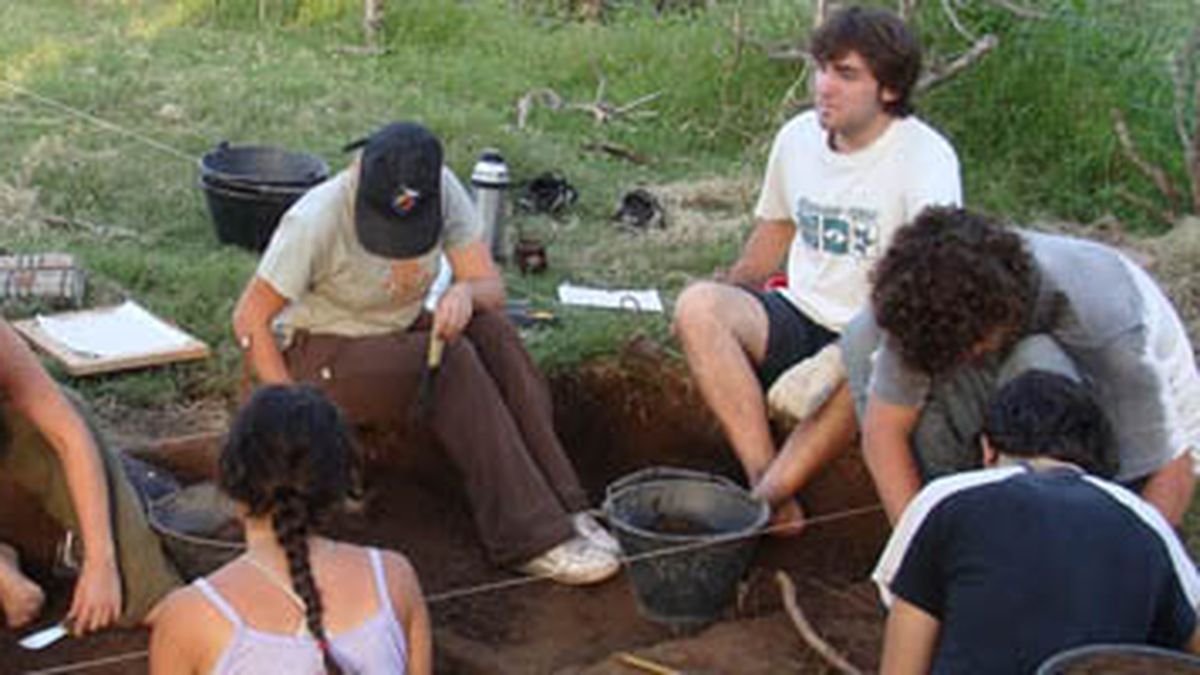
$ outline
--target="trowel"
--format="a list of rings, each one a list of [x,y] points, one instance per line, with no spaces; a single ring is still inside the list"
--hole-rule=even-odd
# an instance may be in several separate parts
[[[51,645],[70,634],[70,632],[64,621],[31,633],[20,640],[18,644],[23,648],[27,650],[41,650]]]

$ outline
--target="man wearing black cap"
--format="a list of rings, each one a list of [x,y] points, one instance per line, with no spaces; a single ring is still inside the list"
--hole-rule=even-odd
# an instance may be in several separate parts
[[[362,151],[347,169],[310,191],[285,214],[234,312],[234,330],[250,364],[264,383],[306,381],[321,387],[357,426],[397,428],[411,424],[431,334],[446,340],[445,354],[428,405],[427,423],[462,475],[480,536],[492,561],[572,585],[606,580],[618,570],[616,542],[586,513],[586,497],[553,429],[549,391],[517,335],[500,311],[506,298],[503,283],[482,238],[483,225],[462,184],[444,164],[441,142],[425,128],[412,123],[393,123],[351,146]],[[453,280],[428,313],[424,303],[440,267],[448,260]]]

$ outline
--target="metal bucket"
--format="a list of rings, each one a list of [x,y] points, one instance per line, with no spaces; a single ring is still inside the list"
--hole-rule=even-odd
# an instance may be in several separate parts
[[[193,579],[210,573],[244,552],[245,546],[240,525],[233,502],[225,496],[211,483],[198,483],[151,502],[148,512],[148,520],[151,527],[159,536],[167,553],[185,579]]]
[[[1036,671],[1036,675],[1124,675],[1134,673],[1153,673],[1161,675],[1200,673],[1200,657],[1185,653],[1142,644],[1096,644],[1076,647],[1062,651],[1046,660]]]
[[[609,523],[626,556],[626,563],[640,613],[649,619],[677,626],[698,626],[716,620],[732,600],[738,583],[753,557],[759,532],[770,518],[770,508],[729,479],[702,472],[658,466],[632,474],[610,484],[603,507]]]

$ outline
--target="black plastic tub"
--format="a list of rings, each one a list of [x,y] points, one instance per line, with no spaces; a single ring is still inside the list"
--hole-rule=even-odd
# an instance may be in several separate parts
[[[639,611],[644,617],[680,628],[696,628],[718,619],[734,597],[736,586],[753,558],[759,533],[771,515],[767,504],[752,498],[747,491],[724,477],[673,467],[655,467],[626,476],[609,487],[603,510],[622,548]]]
[[[309,154],[286,151],[272,146],[253,145],[233,146],[223,142],[200,160],[200,187],[203,191],[220,242],[260,252],[266,247],[283,214],[312,187],[327,179],[329,174],[328,165],[319,158]]]

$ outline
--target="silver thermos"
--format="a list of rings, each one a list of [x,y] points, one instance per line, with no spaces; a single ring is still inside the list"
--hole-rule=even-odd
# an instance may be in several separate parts
[[[507,258],[508,250],[504,229],[504,193],[510,184],[508,168],[498,150],[489,148],[482,151],[474,168],[471,179],[474,189],[476,205],[484,225],[484,241],[489,243],[493,257],[496,261],[503,261]]]

